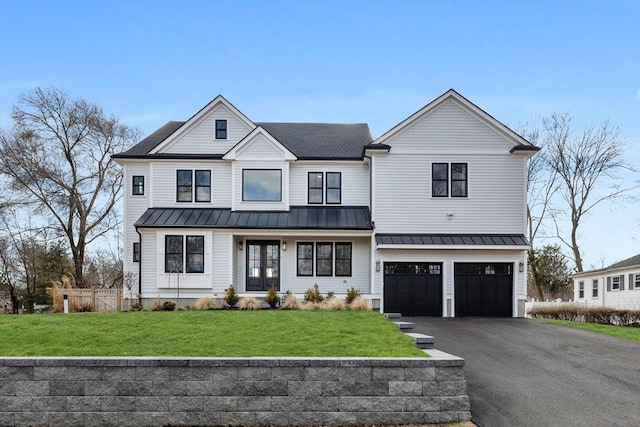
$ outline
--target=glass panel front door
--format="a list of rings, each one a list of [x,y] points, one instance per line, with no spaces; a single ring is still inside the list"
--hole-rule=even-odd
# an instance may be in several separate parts
[[[271,286],[275,286],[278,291],[280,287],[279,276],[279,266],[280,244],[278,241],[248,241],[247,246],[247,291],[267,291]]]

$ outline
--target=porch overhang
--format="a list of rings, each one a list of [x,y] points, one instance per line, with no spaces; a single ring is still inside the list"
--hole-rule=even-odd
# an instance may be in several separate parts
[[[526,250],[530,248],[530,244],[527,240],[524,235],[504,234],[392,234],[380,233],[375,235],[377,249],[445,250],[469,250],[486,249],[499,250]]]
[[[345,207],[341,206],[331,207],[324,207],[292,206],[289,211],[233,211],[228,208],[150,208],[133,224],[137,228],[205,228],[259,230],[312,230],[363,231],[370,235],[373,227],[369,208],[365,206]]]

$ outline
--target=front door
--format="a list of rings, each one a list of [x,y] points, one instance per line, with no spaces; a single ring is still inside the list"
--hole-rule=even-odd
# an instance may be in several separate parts
[[[275,286],[276,290],[280,290],[279,269],[280,245],[279,241],[247,241],[247,258],[246,262],[247,272],[247,291],[267,291],[271,286]]]

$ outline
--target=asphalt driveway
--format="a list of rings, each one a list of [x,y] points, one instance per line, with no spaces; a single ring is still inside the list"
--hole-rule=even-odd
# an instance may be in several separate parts
[[[531,319],[447,318],[407,317],[401,320],[415,322],[415,331],[435,336],[438,349],[464,358],[468,393],[470,397],[473,421],[480,427],[547,426],[640,426],[640,343],[633,342],[561,326],[542,323]]]

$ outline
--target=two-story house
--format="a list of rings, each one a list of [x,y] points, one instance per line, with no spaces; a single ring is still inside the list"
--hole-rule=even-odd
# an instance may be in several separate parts
[[[137,291],[145,302],[180,298],[183,305],[205,296],[221,298],[231,283],[241,294],[262,297],[271,286],[300,295],[317,283],[322,292],[334,291],[338,297],[354,286],[370,299],[375,309],[412,315],[459,316],[469,315],[522,316],[526,294],[526,160],[538,149],[452,89],[374,141],[366,124],[291,123],[254,123],[220,95],[185,122],[170,122],[130,149],[114,156],[124,167],[126,186],[124,206],[125,271],[136,278]]]

